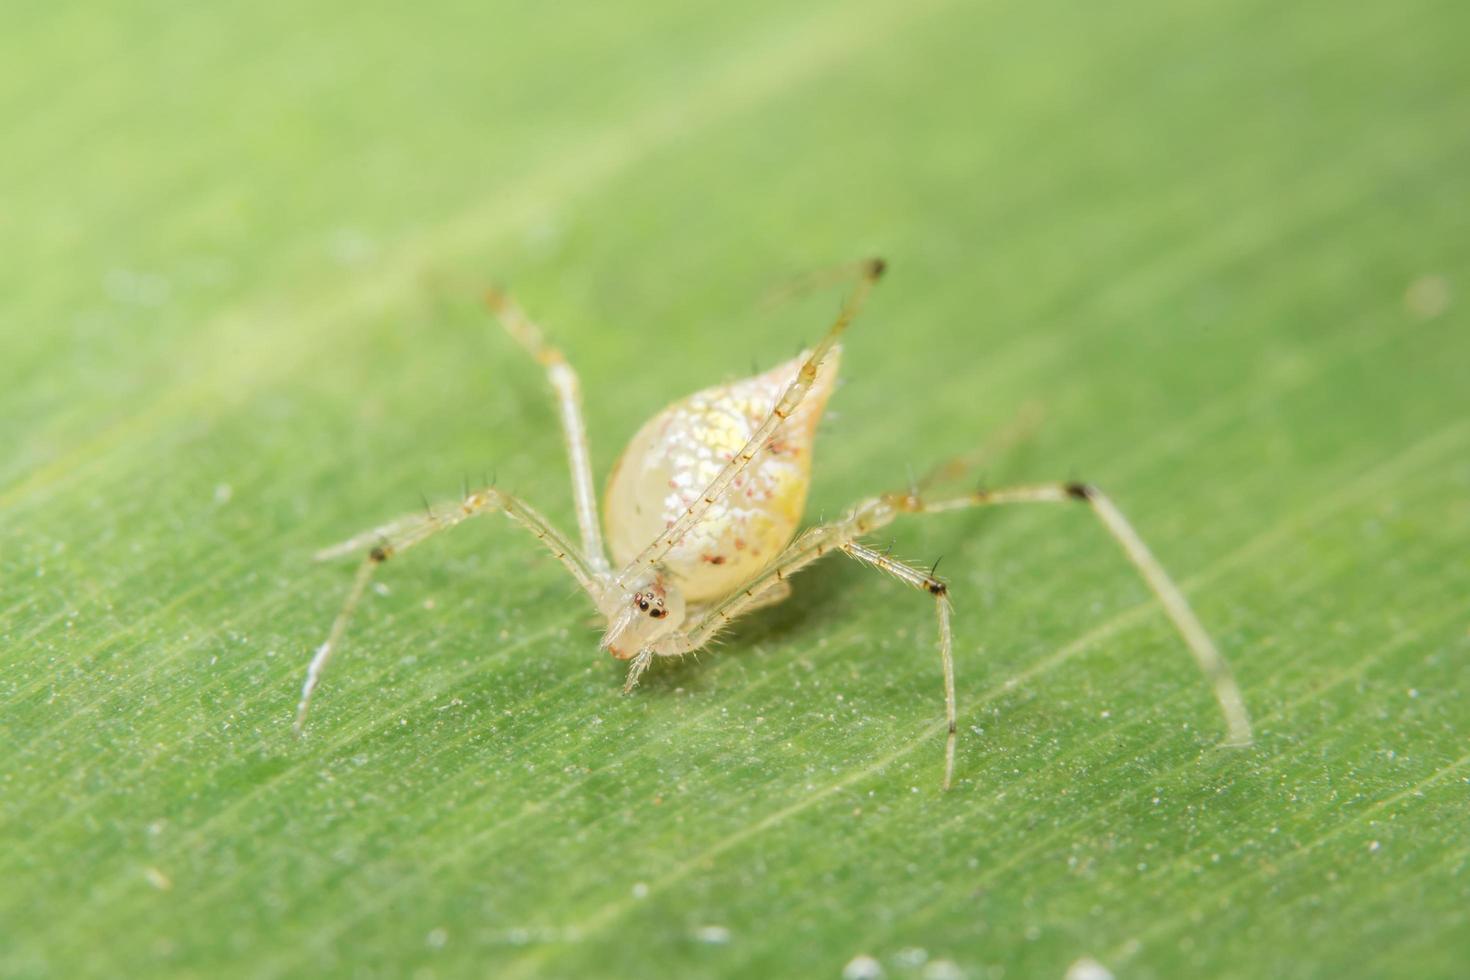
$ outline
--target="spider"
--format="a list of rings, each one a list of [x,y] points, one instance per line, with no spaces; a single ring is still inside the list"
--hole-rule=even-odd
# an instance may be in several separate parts
[[[557,402],[568,454],[580,548],[529,504],[494,486],[468,493],[457,503],[404,516],[316,554],[319,561],[359,552],[365,554],[342,607],[306,672],[293,728],[300,736],[315,689],[377,567],[431,536],[482,514],[503,512],[542,542],[585,592],[607,624],[599,646],[629,665],[623,692],[630,693],[655,657],[680,656],[701,649],[738,618],[788,598],[792,575],[828,554],[838,553],[884,572],[934,600],[947,720],[943,789],[953,783],[957,724],[949,587],[931,573],[881,553],[862,540],[902,516],[1015,503],[1074,503],[1088,507],[1149,586],[1208,680],[1225,717],[1228,744],[1249,744],[1250,725],[1242,696],[1228,666],[1178,588],[1119,509],[1093,485],[1075,482],[1046,483],[931,498],[927,479],[907,490],[869,497],[852,506],[842,518],[797,533],[810,481],[811,453],[816,428],[836,384],[841,339],[885,269],[884,261],[872,258],[849,269],[856,282],[824,337],[814,347],[762,374],[699,391],[656,414],[635,434],[611,472],[604,500],[605,546],[597,508],[578,378],[562,354],[508,295],[492,289],[486,300],[512,338],[543,366]]]

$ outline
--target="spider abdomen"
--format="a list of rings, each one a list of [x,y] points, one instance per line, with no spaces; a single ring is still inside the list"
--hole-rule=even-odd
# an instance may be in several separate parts
[[[699,391],[660,411],[635,434],[611,472],[603,504],[609,545],[614,565],[625,565],[685,512],[754,434],[806,361],[804,354],[762,374]],[[791,541],[800,523],[809,486],[814,433],[836,381],[840,350],[834,349],[821,365],[815,383],[796,411],[781,425],[749,467],[711,507],[704,520],[672,548],[663,561],[665,573],[678,581],[686,599],[693,604],[723,597],[755,575]]]

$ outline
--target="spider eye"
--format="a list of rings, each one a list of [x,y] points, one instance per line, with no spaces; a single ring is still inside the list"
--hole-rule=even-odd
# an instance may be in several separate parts
[[[637,601],[638,608],[643,611],[647,611],[649,608],[649,604],[647,600],[640,596]]]

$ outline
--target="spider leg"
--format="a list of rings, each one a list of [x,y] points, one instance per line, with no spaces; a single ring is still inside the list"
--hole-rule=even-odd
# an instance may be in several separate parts
[[[746,443],[679,518],[640,553],[617,577],[620,587],[642,575],[661,559],[700,521],[711,506],[723,497],[730,485],[750,464],[784,420],[792,414],[815,382],[820,365],[855,317],[885,268],[883,260],[873,259],[864,263],[862,277],[841,308],[836,319],[820,342],[814,347],[798,373],[769,414]]]
[[[360,564],[346,599],[334,620],[326,640],[316,650],[309,664],[300,694],[292,732],[298,737],[302,735],[311,700],[329,659],[340,643],[341,638],[373,574],[381,563],[379,550],[375,549]]]
[[[913,483],[916,492],[922,494],[948,483],[979,471],[981,467],[1004,457],[1034,437],[1044,417],[1044,409],[1040,403],[1032,402],[1023,406],[1012,420],[999,428],[978,448],[943,461]]]
[[[767,591],[834,549],[886,571],[936,597],[950,731],[946,751],[946,789],[952,781],[956,720],[949,604],[946,585],[934,577],[858,543],[857,539],[885,526],[903,514],[935,513],[972,507],[1031,502],[1085,501],[1137,570],[1164,609],[1210,684],[1225,718],[1229,745],[1249,745],[1251,730],[1244,699],[1230,669],[1193,612],[1183,594],[1114,503],[1092,485],[1058,483],[972,493],[961,497],[930,500],[911,492],[886,494],[861,501],[840,521],[811,528],[796,539],[759,577],[735,594],[712,606],[679,637],[678,653],[700,648],[738,617],[760,606]]]
[[[890,495],[886,500],[903,513],[932,513],[975,507],[1017,503],[1086,503],[1153,593],[1204,674],[1224,715],[1227,729],[1226,744],[1240,746],[1251,744],[1251,728],[1244,698],[1230,668],[1193,611],[1183,593],[1116,505],[1096,487],[1080,483],[1052,483],[973,493],[959,497],[931,501],[916,495]]]
[[[860,260],[853,262],[846,262],[806,271],[766,290],[758,302],[758,309],[769,311],[783,304],[816,291],[860,280],[869,274],[871,260]]]
[[[938,626],[938,640],[942,663],[948,728],[943,789],[947,790],[951,787],[954,768],[957,725],[957,716],[950,617],[951,611],[946,583],[921,570],[853,541],[843,545],[842,550],[851,557],[896,577],[901,581],[932,596],[935,600]]]
[[[948,790],[952,784],[957,726],[957,715],[952,650],[952,636],[947,586],[937,578],[854,541],[856,537],[889,523],[897,513],[884,498],[873,498],[856,506],[844,520],[811,528],[790,545],[764,573],[740,591],[706,611],[682,637],[674,652],[688,652],[704,646],[719,632],[741,616],[785,598],[791,592],[788,577],[827,554],[839,550],[860,561],[887,572],[935,597],[948,724],[944,789]]]
[[[494,488],[486,488],[467,495],[458,503],[407,515],[317,553],[316,560],[327,560],[370,548],[357,572],[347,597],[324,642],[316,651],[309,665],[302,688],[293,729],[298,736],[302,733],[313,694],[331,656],[339,646],[351,617],[376,569],[390,558],[440,532],[485,513],[503,512],[538,537],[596,603],[602,593],[599,581],[585,559],[542,515],[514,496]]]
[[[645,650],[638,653],[630,663],[623,689],[623,694],[630,694],[637,686],[642,675],[649,667],[654,656],[653,651]]]
[[[560,350],[548,343],[539,328],[510,296],[491,289],[486,295],[486,302],[512,338],[543,366],[556,397],[567,451],[573,494],[583,553],[590,567],[597,572],[607,572],[610,566],[605,554],[599,520],[578,377]]]
[[[787,579],[798,571],[832,551],[839,549],[855,536],[847,521],[814,526],[797,538],[757,577],[737,592],[705,609],[670,645],[669,653],[685,653],[702,648],[720,632],[741,616],[784,599],[790,593]]]
[[[792,590],[790,583],[783,580],[770,585],[754,597],[750,604],[745,607],[744,612],[748,614],[783,602],[791,596]]]

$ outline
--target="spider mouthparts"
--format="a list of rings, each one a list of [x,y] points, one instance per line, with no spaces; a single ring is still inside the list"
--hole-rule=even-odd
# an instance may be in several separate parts
[[[620,660],[629,660],[635,655],[634,652],[627,649],[620,649],[614,646],[604,644],[605,647],[613,658]]]

